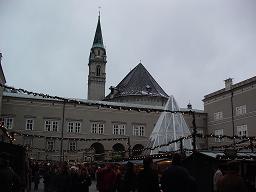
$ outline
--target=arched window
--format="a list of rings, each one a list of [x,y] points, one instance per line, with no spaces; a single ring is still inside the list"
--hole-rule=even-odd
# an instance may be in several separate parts
[[[101,74],[101,67],[98,65],[96,68],[96,76],[100,76]]]

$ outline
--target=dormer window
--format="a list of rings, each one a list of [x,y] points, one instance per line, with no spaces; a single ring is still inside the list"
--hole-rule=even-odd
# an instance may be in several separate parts
[[[98,65],[96,68],[96,76],[100,76],[101,74],[101,67]]]
[[[150,85],[146,85],[146,89],[148,93],[151,92],[151,88],[152,89]]]

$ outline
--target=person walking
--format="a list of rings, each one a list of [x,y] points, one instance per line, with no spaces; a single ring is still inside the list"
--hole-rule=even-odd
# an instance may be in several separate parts
[[[153,169],[153,162],[152,158],[148,157],[144,159],[143,162],[144,169],[140,172],[139,173],[137,179],[137,186],[138,192],[158,192],[160,191],[159,184],[158,175],[156,171],[154,170]]]
[[[222,171],[219,165],[217,168],[217,169],[214,174],[213,179],[213,186],[214,192],[218,192],[219,191],[218,188],[219,181],[222,179],[223,175]]]
[[[136,174],[134,168],[134,164],[132,162],[128,162],[125,167],[125,171],[124,173],[121,177],[118,187],[118,192],[135,192],[136,190]]]
[[[97,171],[97,184],[96,186],[99,191],[100,192],[113,192],[115,191],[116,175],[113,169],[113,165],[111,164],[107,164],[105,167],[101,168]]]
[[[79,173],[79,178],[78,176],[79,182],[79,186],[77,192],[89,192],[89,186],[92,184],[90,175],[89,174],[87,167],[83,167],[85,166],[81,167],[80,166]]]

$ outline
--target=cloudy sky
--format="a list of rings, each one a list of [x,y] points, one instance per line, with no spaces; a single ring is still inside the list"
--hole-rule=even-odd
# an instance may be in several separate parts
[[[167,94],[174,95],[180,106],[185,108],[189,100],[194,108],[203,109],[203,104],[202,100],[205,95],[224,87],[224,79],[231,77],[235,83],[254,76],[256,71],[256,0],[89,0],[0,0],[0,50],[3,54],[2,65],[8,85],[33,91],[66,97],[79,98],[87,98],[88,57],[93,40],[97,22],[98,12],[98,7],[101,6],[101,20],[104,43],[107,50],[107,72],[106,94],[109,93],[109,86],[118,84],[130,70],[134,68],[141,60],[143,64]]]

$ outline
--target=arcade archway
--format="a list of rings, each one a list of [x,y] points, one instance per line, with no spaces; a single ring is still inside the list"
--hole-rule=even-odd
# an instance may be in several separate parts
[[[132,153],[133,156],[138,156],[142,154],[142,149],[144,148],[143,145],[139,144],[135,144],[137,145],[134,145]]]
[[[95,151],[94,158],[95,161],[100,161],[104,160],[104,151],[105,153],[104,146],[102,144],[97,142],[98,143],[93,143],[91,146],[92,149],[93,147]]]
[[[115,143],[117,144],[113,145],[112,150],[113,148],[113,154],[112,154],[114,158],[123,158],[125,155],[125,149],[124,145],[123,145],[120,143]]]

